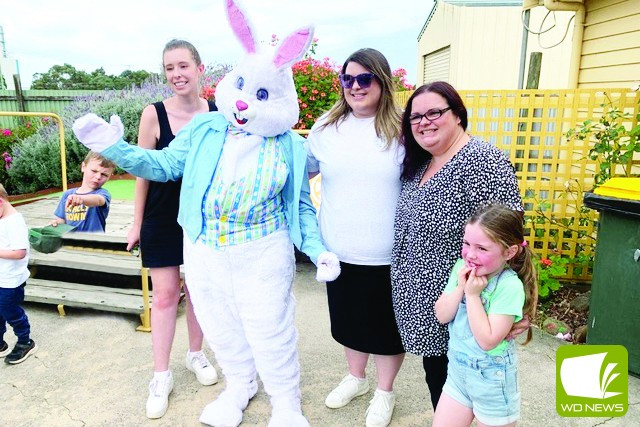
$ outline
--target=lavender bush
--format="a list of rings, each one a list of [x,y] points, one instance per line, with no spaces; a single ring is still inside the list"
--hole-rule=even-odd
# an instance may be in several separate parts
[[[60,113],[64,125],[67,168],[67,181],[76,182],[82,179],[80,166],[88,150],[75,138],[71,129],[74,121],[86,113],[92,112],[108,121],[113,114],[119,115],[125,127],[124,139],[135,144],[137,135],[141,113],[145,106],[163,99],[171,95],[170,91],[163,83],[148,83],[139,88],[117,91],[106,91],[99,94],[79,97]],[[61,186],[60,147],[57,126],[47,126],[42,128],[35,134],[14,145],[11,150],[12,164],[7,172],[13,184],[10,193],[15,194],[27,193],[49,188]]]

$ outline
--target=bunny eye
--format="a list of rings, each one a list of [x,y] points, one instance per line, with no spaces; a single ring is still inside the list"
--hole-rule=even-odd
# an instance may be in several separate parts
[[[266,101],[268,98],[268,91],[265,89],[262,88],[257,91],[256,96],[259,101]]]
[[[238,77],[237,81],[236,82],[236,88],[240,90],[242,90],[244,86],[244,81],[243,77]]]

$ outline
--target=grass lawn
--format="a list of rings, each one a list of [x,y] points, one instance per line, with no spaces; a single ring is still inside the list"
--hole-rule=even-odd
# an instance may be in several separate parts
[[[109,191],[111,195],[112,199],[119,200],[134,200],[135,179],[118,179],[109,181],[102,187]]]
[[[135,179],[117,179],[108,181],[103,187],[109,191],[113,200],[134,200],[135,183]],[[44,197],[50,198],[55,197],[61,197],[62,191],[51,193],[42,196],[37,196],[25,199],[20,199],[18,203],[22,203],[40,199]]]
[[[113,200],[134,200],[135,179],[118,179],[109,181],[102,187],[109,191]],[[49,197],[59,197],[62,195],[62,191],[57,193],[53,193],[47,196]]]

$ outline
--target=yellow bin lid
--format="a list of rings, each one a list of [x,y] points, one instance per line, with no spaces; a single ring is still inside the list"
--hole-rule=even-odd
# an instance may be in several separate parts
[[[602,185],[594,190],[593,193],[602,196],[613,197],[621,199],[634,200],[640,200],[640,178],[616,177],[610,179]]]

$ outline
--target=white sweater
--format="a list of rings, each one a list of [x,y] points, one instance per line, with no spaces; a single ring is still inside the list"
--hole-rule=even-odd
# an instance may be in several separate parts
[[[28,255],[21,259],[6,259],[0,258],[0,288],[15,288],[19,286],[27,280],[30,274],[28,269],[28,265],[30,246],[28,238],[28,230],[22,214],[16,212],[8,216],[0,218],[0,249],[5,250],[19,250],[26,249]]]
[[[328,249],[336,254],[341,261],[359,265],[389,265],[390,261],[394,235],[394,219],[396,203],[401,189],[400,175],[403,151],[394,140],[390,148],[384,149],[384,141],[376,135],[373,118],[360,119],[351,115],[336,128],[335,124],[320,130],[324,117],[314,125],[306,142],[309,172],[321,172],[321,204],[319,212],[319,226],[322,237]]]

